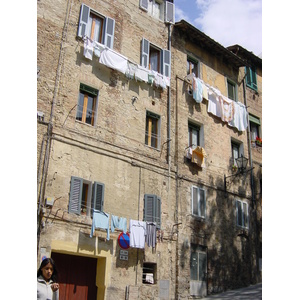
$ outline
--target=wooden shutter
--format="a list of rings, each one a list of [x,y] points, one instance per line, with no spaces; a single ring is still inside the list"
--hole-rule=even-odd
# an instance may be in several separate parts
[[[155,203],[155,221],[158,229],[160,229],[161,225],[161,198],[159,197],[157,197]]]
[[[82,191],[83,184],[83,180],[82,178],[74,177],[72,175],[71,180],[70,194],[69,203],[69,213],[73,213],[80,214],[81,205]]]
[[[106,19],[105,26],[105,37],[104,46],[105,44],[108,48],[113,49],[114,38],[114,34],[115,20],[111,18],[107,17]]]
[[[243,202],[243,226],[247,228],[248,228],[248,207],[247,203]]]
[[[149,59],[150,45],[149,41],[144,38],[142,40],[142,46],[141,61],[141,65],[147,69],[150,67],[148,67],[149,65]]]
[[[199,205],[200,209],[199,214],[199,216],[205,218],[205,213],[206,209],[205,204],[205,190],[199,188],[200,199],[199,202],[200,202]]]
[[[166,1],[165,4],[165,21],[166,23],[170,23],[174,24],[175,22],[175,5],[173,3]]]
[[[140,7],[145,10],[148,11],[148,0],[140,0]]]
[[[163,69],[161,73],[166,76],[169,77],[171,76],[171,52],[168,50],[163,50],[163,63],[162,65]]]
[[[161,224],[161,198],[155,195],[149,194],[145,194],[144,199],[144,221],[151,222],[155,222],[157,226],[158,230],[160,228]]]
[[[80,13],[78,29],[78,31],[77,35],[82,38],[83,37],[87,34],[87,26],[89,18],[90,13],[90,9],[87,5],[83,4],[81,6]]]
[[[93,205],[92,207],[96,210],[103,211],[104,195],[104,189],[105,185],[101,183],[97,182],[94,183],[93,194]]]
[[[198,188],[193,186],[192,189],[192,214],[194,215],[198,215]]]

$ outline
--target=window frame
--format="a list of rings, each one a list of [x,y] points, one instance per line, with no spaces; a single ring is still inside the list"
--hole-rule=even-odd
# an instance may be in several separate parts
[[[156,223],[156,228],[159,229],[161,228],[161,198],[158,196],[154,194],[146,194],[145,193],[144,198],[143,221],[147,222],[152,222]]]
[[[97,112],[97,108],[99,91],[87,85],[80,83],[78,99],[77,103],[76,118],[75,116],[76,121],[93,126],[95,126],[96,122]],[[91,123],[87,122],[87,118],[88,110],[92,110]],[[90,98],[92,98],[93,103],[92,104],[92,109],[88,109],[89,99]],[[83,105],[80,104],[82,97],[80,96],[83,96]],[[79,116],[78,116],[81,112],[81,120]],[[82,111],[80,108],[82,105]]]
[[[233,101],[237,102],[238,101],[237,90],[237,84],[233,81],[228,78],[227,79],[227,97]],[[233,91],[233,97],[234,99],[231,98],[229,94],[229,86],[232,86],[234,90]]]
[[[192,216],[198,218],[205,219],[206,217],[206,193],[205,189],[201,188],[197,186],[192,185],[191,190],[191,208]],[[195,191],[197,193],[196,198],[197,196],[197,214],[194,213],[194,196]],[[201,197],[201,196],[201,191],[203,195],[203,197]],[[204,209],[204,211],[202,211],[202,206]],[[202,205],[201,203],[202,201]]]
[[[93,25],[93,21],[91,24],[91,17],[90,19],[91,14],[98,18],[103,20],[100,32],[99,38],[99,42],[104,45],[111,49],[113,49],[114,38],[115,24],[115,20],[109,17],[105,16],[101,14],[95,10],[84,4],[82,4],[80,10],[79,21],[77,33],[77,37],[84,38],[84,36],[89,36],[87,37],[91,38],[91,30]]]
[[[207,252],[206,247],[202,246],[197,244],[191,243],[190,258],[190,280],[193,281],[198,281],[196,282],[202,281],[202,282],[206,280],[207,272]],[[203,255],[204,253],[205,257],[205,272],[203,272],[203,276],[204,277],[200,278],[199,266],[200,254]],[[196,254],[197,256],[197,264],[196,266],[192,266],[192,261],[193,255],[191,254]],[[192,272],[192,268],[197,271],[197,279],[195,279],[193,275],[194,275],[195,272]]]
[[[160,0],[148,1],[150,0],[140,0],[139,3],[140,8],[146,12],[152,17],[161,21],[168,23],[174,24],[175,22],[175,4],[168,1]],[[153,14],[153,7],[157,2],[160,6],[160,16],[158,17]],[[151,9],[150,7],[151,4]]]
[[[237,227],[245,229],[249,229],[249,210],[249,206],[247,202],[246,201],[242,201],[238,199],[236,199],[236,223]],[[246,208],[246,215],[245,212],[245,206]],[[241,215],[241,220],[239,220],[240,218]],[[239,210],[241,210],[240,212],[239,214]],[[240,203],[240,207],[239,205]],[[239,222],[240,221],[242,222]]]
[[[196,147],[201,145],[201,130],[202,126],[200,125],[198,125],[189,121],[188,124],[188,147],[191,147],[192,149],[196,148]],[[197,142],[195,146],[193,143],[193,131],[195,131],[197,135]]]
[[[187,55],[187,75],[189,75],[193,73],[194,73],[196,77],[200,78],[200,64],[199,60],[198,60],[192,56],[188,54]],[[191,67],[191,63],[194,64],[195,67],[192,70]],[[193,72],[194,69],[197,72]],[[188,68],[188,63],[189,65],[189,71]]]
[[[158,70],[157,72],[167,77],[170,77],[171,73],[171,53],[168,49],[163,49],[155,45],[148,40],[144,38],[142,38],[141,45],[141,65],[145,68],[150,70],[150,55],[151,55],[150,51],[152,50],[156,51],[160,51],[160,57],[158,62],[159,66]]]
[[[257,83],[257,77],[256,68],[254,67],[247,67],[246,65],[245,70],[246,86],[256,91],[258,90]]]
[[[261,127],[261,123],[259,118],[251,114],[249,114],[250,131],[251,137],[251,141],[255,141],[256,139],[256,137],[261,138],[261,131],[260,133]],[[253,132],[253,127],[257,128],[256,129],[256,132]],[[253,134],[255,133],[257,133],[255,137]]]
[[[244,154],[243,145],[244,144],[240,142],[232,139],[231,142],[231,156],[232,162],[234,166],[237,166],[237,164],[235,159],[239,157]],[[234,155],[234,149],[235,147],[238,151],[238,155],[236,158]]]
[[[151,274],[153,275],[153,284],[156,284],[157,282],[157,265],[156,263],[148,262],[143,262],[143,266],[142,281],[143,284],[152,284],[152,283],[146,282],[146,274]],[[147,271],[148,270],[150,271]]]
[[[160,116],[156,114],[149,111],[146,111],[146,117],[145,136],[145,145],[155,149],[159,149],[160,145],[160,124],[161,120]],[[152,132],[153,124],[154,120],[155,121],[156,127],[155,133]],[[153,140],[151,139],[154,139],[154,146],[152,143]]]
[[[73,213],[79,215],[85,215],[91,218],[94,210],[103,211],[104,195],[105,185],[102,183],[96,181],[94,182],[75,176],[71,176],[69,197],[68,210],[69,213]],[[82,203],[83,199],[83,185],[86,185],[88,188],[87,192],[85,196],[86,197],[85,201],[86,205],[85,211],[83,211],[85,205]]]

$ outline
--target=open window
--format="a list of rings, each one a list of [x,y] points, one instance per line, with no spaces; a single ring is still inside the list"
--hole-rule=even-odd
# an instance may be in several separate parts
[[[252,89],[256,91],[257,91],[257,77],[255,68],[245,67],[246,77],[246,85]]]
[[[170,50],[162,49],[150,43],[147,39],[144,38],[142,39],[141,64],[144,68],[152,70],[157,72],[168,77],[170,77],[171,73],[171,54]]]
[[[187,67],[186,65],[187,71],[187,75],[193,74],[197,77],[199,77],[199,65],[198,61],[190,56],[187,56]]]
[[[157,0],[140,0],[140,8],[145,11],[151,16],[155,18],[163,21],[167,23],[171,23],[174,24],[175,22],[175,6],[171,1]]]
[[[236,218],[237,226],[247,229],[249,228],[249,219],[248,204],[247,202],[239,201],[241,200],[236,200]]]
[[[143,284],[155,284],[157,281],[157,264],[155,263],[144,262],[143,265]]]
[[[160,146],[160,116],[155,114],[148,111],[147,111],[146,115],[146,119],[145,138],[145,144],[154,148],[159,148]]]
[[[191,195],[192,200],[191,203],[192,211],[192,215],[197,217],[204,218],[205,218],[206,214],[206,194],[204,189],[194,186],[192,186],[191,193],[192,197]]]
[[[84,36],[88,36],[91,39],[105,45],[109,48],[113,49],[114,36],[115,20],[111,18],[104,16],[97,12],[93,10],[88,6],[84,4],[81,5],[80,13],[78,29],[77,36],[83,38]]]
[[[69,205],[68,209],[69,213],[74,213],[80,215],[92,216],[93,210],[97,210],[102,211],[103,209],[104,195],[104,184],[97,182],[92,182],[79,177],[71,176],[70,192],[69,201]]]
[[[97,104],[98,92],[97,90],[93,88],[83,84],[80,84],[80,88],[77,107],[76,120],[80,121],[87,124],[94,125],[95,125],[96,111]]]

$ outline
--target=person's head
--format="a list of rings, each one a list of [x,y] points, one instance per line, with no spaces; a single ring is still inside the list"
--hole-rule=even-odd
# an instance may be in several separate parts
[[[52,258],[45,258],[41,263],[41,264],[37,272],[37,276],[38,278],[41,274],[45,280],[48,281],[51,279],[55,282],[57,281],[57,270],[54,262]]]

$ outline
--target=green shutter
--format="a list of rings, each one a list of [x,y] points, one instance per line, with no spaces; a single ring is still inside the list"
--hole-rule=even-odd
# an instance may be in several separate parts
[[[69,203],[69,207],[68,209],[69,213],[73,213],[80,214],[81,205],[82,191],[83,184],[83,180],[82,178],[74,177],[72,175],[71,180],[70,192]]]
[[[260,123],[260,119],[259,118],[254,116],[250,114],[249,115],[249,121],[258,125],[262,125]]]
[[[98,96],[98,90],[88,86],[84,84],[80,83],[80,90],[81,92],[85,92],[93,96]]]
[[[97,182],[94,183],[93,196],[93,206],[92,206],[95,210],[102,211],[103,211],[104,197],[104,191],[105,185],[101,183]]]

